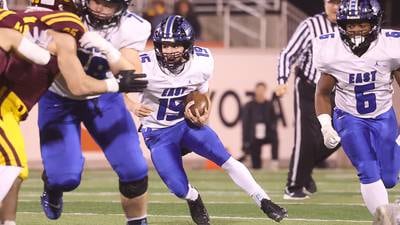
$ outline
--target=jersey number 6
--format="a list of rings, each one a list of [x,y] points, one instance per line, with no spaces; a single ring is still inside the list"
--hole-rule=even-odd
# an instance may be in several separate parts
[[[365,85],[355,86],[355,90],[356,98],[357,103],[356,106],[358,113],[363,114],[365,114],[373,112],[376,110],[376,96],[374,93],[370,93],[366,94],[365,92],[375,89],[375,85],[374,83],[370,83]]]

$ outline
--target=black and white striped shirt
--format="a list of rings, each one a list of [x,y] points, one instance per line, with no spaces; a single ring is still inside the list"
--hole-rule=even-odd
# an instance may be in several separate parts
[[[279,60],[278,71],[278,83],[282,84],[286,83],[290,75],[293,64],[297,63],[298,68],[302,71],[304,77],[314,84],[318,82],[320,75],[317,71],[312,62],[312,40],[317,37],[323,34],[330,33],[337,31],[337,25],[328,21],[326,13],[321,13],[306,19],[300,23],[285,49],[281,52]]]

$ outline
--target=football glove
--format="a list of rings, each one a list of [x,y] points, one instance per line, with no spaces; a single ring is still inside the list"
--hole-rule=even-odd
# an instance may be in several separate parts
[[[36,44],[45,49],[47,49],[48,45],[53,41],[53,37],[51,35],[47,34],[47,30],[45,30],[39,31],[39,28],[35,26],[31,32],[25,32],[27,33],[23,36],[26,38]]]
[[[143,92],[146,87],[147,87],[148,81],[142,78],[146,78],[146,74],[136,74],[134,70],[124,70],[119,72],[116,76],[117,81],[119,86],[119,92]]]
[[[118,49],[115,48],[112,44],[97,33],[92,31],[89,31],[84,34],[79,41],[82,47],[86,49],[92,48],[96,48],[97,49],[103,54],[106,56],[109,63],[112,64],[116,62],[120,59],[121,55],[121,54]]]
[[[336,131],[332,126],[331,121],[332,120],[330,115],[326,114],[322,114],[318,116],[318,119],[321,125],[321,130],[323,137],[325,146],[330,149],[332,149],[336,147],[340,142],[341,139]]]

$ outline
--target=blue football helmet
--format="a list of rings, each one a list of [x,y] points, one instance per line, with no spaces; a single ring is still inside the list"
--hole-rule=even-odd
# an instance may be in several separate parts
[[[89,5],[89,1],[97,1],[95,0],[82,0],[81,9],[81,15],[86,22],[96,30],[106,29],[111,27],[118,26],[123,15],[127,10],[130,4],[131,0],[105,0],[103,1],[107,4],[116,4],[118,7],[115,13],[110,17],[103,16],[95,13],[94,11],[90,9]]]
[[[341,37],[345,44],[349,46],[353,53],[359,56],[365,53],[368,49],[371,43],[376,40],[379,33],[381,29],[382,18],[383,12],[379,3],[377,0],[342,0],[337,14],[337,22],[340,34]],[[351,37],[346,30],[346,25],[349,24],[359,23],[362,22],[367,22],[371,24],[371,30],[368,34],[364,35],[356,35],[355,37]]]
[[[153,40],[156,56],[159,64],[162,69],[168,69],[171,73],[175,74],[179,74],[184,68],[185,63],[189,60],[192,55],[193,51],[194,39],[195,41],[193,27],[182,17],[177,15],[172,15],[164,19],[155,29],[153,35]],[[184,46],[184,52],[170,53],[163,53],[162,48],[163,44],[171,44],[177,46]]]

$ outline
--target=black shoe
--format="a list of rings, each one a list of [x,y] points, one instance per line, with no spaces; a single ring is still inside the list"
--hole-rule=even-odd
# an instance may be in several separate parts
[[[270,218],[277,222],[279,222],[284,218],[288,216],[287,211],[287,210],[274,203],[270,200],[266,199],[262,199],[261,202],[261,208],[266,215]]]
[[[51,196],[49,192],[44,191],[40,198],[41,200],[41,204],[43,211],[48,219],[55,220],[59,218],[60,217],[63,210],[63,202],[62,193],[55,196]]]
[[[127,225],[148,225],[147,220],[147,218],[144,218],[139,220],[129,221],[125,224]]]
[[[200,194],[197,199],[195,201],[189,200],[187,200],[187,201],[192,219],[197,225],[210,225],[210,221],[209,216],[207,210],[204,205],[200,196]]]
[[[311,195],[317,192],[317,187],[315,182],[312,177],[308,184],[304,187],[304,191],[306,194]]]
[[[302,200],[307,199],[310,197],[305,193],[304,193],[302,189],[297,190],[293,191],[289,191],[289,189],[287,188],[285,188],[283,199],[288,200]]]

